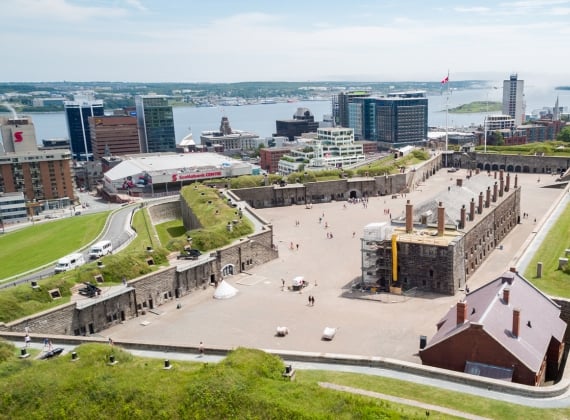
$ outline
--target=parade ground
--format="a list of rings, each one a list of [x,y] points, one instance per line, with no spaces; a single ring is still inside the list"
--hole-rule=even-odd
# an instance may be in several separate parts
[[[386,294],[364,295],[351,292],[351,286],[361,279],[361,239],[365,225],[374,222],[390,221],[390,214],[395,217],[404,213],[406,199],[417,205],[434,196],[467,175],[466,169],[451,174],[442,170],[406,196],[370,197],[366,205],[360,203],[334,202],[307,207],[303,205],[255,210],[274,226],[274,241],[279,251],[279,258],[249,271],[224,279],[240,291],[235,297],[228,299],[213,299],[214,287],[196,291],[178,300],[171,301],[140,317],[103,331],[101,335],[112,338],[115,342],[126,341],[146,342],[156,344],[198,346],[202,341],[206,348],[234,348],[239,346],[282,351],[296,351],[384,357],[420,363],[418,355],[420,336],[431,337],[436,331],[436,324],[463,295],[448,296],[420,293],[410,297]],[[518,183],[522,186],[521,221],[468,281],[469,289],[474,290],[492,280],[517,263],[529,241],[539,230],[566,189],[544,187],[555,183],[555,176],[518,173]],[[300,292],[287,289],[295,276],[303,276],[310,284]],[[338,329],[332,341],[321,340],[325,326]],[[276,329],[280,326],[289,328],[289,335],[276,337]],[[309,305],[309,296],[314,296],[314,305]],[[522,219],[522,213],[528,213],[529,217]]]

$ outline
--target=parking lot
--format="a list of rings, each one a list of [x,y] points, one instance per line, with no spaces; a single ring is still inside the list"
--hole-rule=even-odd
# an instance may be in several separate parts
[[[366,207],[361,203],[336,202],[314,205],[310,209],[303,205],[259,210],[259,214],[272,223],[274,228],[274,241],[279,250],[279,258],[245,273],[225,279],[240,291],[234,298],[222,300],[212,299],[214,288],[201,290],[157,308],[157,314],[150,313],[104,331],[101,335],[112,337],[115,341],[129,340],[163,344],[197,346],[202,340],[207,347],[231,348],[241,346],[268,349],[380,356],[419,363],[418,353],[420,336],[432,337],[437,322],[462,295],[444,296],[432,294],[422,294],[409,298],[387,294],[375,295],[373,299],[364,299],[350,292],[350,286],[359,280],[361,273],[360,239],[365,225],[372,222],[390,221],[386,209],[395,216],[403,213],[406,199],[419,204],[466,175],[465,169],[451,174],[443,170],[405,197],[372,197]],[[525,240],[535,234],[553,202],[563,193],[562,189],[540,188],[555,180],[543,176],[539,183],[536,175],[518,174],[518,180],[523,189],[521,211],[530,215],[507,236],[502,248],[494,251],[469,281],[471,291],[494,278],[510,267],[521,254]],[[303,276],[310,284],[300,292],[282,288],[282,279],[289,286],[295,276]],[[338,328],[333,341],[322,341],[321,336],[326,327]],[[283,337],[276,337],[277,326],[286,326],[290,333]],[[308,296],[314,296],[314,305],[309,305]]]

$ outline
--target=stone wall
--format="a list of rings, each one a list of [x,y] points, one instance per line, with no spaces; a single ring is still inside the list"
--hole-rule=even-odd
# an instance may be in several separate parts
[[[397,174],[388,176],[348,178],[322,182],[310,182],[303,184],[272,185],[263,187],[245,188],[231,191],[251,207],[256,208],[276,207],[312,203],[324,203],[334,201],[344,201],[350,198],[360,198],[364,196],[372,196],[396,194],[406,191],[408,174]]]
[[[487,171],[497,171],[502,169],[508,172],[523,173],[550,174],[560,174],[566,171],[570,166],[570,158],[566,157],[542,156],[507,155],[505,154],[463,153],[455,152],[449,165],[469,169],[473,169],[477,168]]]
[[[181,207],[180,203],[177,199],[176,201],[165,202],[154,204],[148,204],[148,210],[153,224],[158,224],[177,219],[181,218]]]
[[[92,335],[122,321],[136,317],[143,311],[152,310],[171,300],[188,294],[199,288],[207,287],[211,283],[216,284],[226,275],[237,274],[267,262],[278,257],[278,253],[273,244],[273,233],[269,224],[262,231],[241,239],[230,245],[211,253],[210,255],[184,265],[167,267],[130,281],[126,286],[116,286],[104,290],[101,296],[93,298],[85,298],[77,302],[73,302],[6,324],[0,323],[0,331],[23,332],[27,325],[33,333],[63,335]]]

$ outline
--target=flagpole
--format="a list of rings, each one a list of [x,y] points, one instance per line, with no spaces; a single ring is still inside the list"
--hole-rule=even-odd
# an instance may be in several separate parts
[[[446,158],[445,159],[445,165],[447,168],[448,162],[448,158],[447,154],[448,148],[448,113],[449,105],[448,107],[449,97],[449,69],[447,74],[446,81],[447,88],[446,101],[446,117],[445,138],[445,154]]]

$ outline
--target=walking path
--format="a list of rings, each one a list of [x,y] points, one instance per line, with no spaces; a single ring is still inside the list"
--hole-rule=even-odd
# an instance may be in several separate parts
[[[488,418],[478,416],[456,410],[408,399],[393,396],[356,388],[324,382],[318,382],[319,386],[325,388],[369,397],[379,399],[390,401],[397,403],[421,408],[426,410],[426,418],[432,410],[445,414],[461,418],[476,420],[488,420]]]

